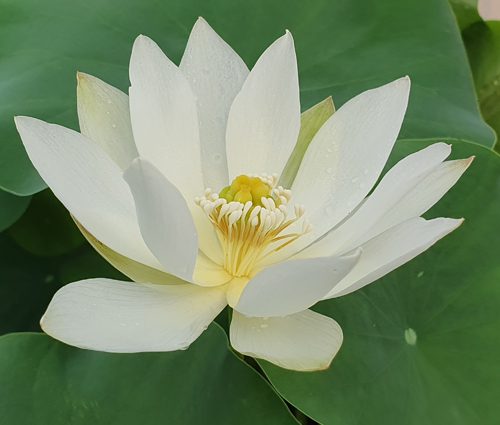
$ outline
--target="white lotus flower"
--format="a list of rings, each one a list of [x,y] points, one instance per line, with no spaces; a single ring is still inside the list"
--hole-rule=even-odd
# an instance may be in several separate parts
[[[201,18],[194,26],[179,68],[170,61],[153,41],[143,35],[136,39],[131,56],[129,97],[96,78],[79,73],[78,110],[82,134],[28,117],[16,117],[16,124],[31,161],[57,197],[73,215],[95,248],[136,282],[92,279],[71,283],[57,292],[40,323],[47,334],[76,347],[112,352],[168,351],[187,348],[228,304],[234,309],[230,331],[231,345],[238,351],[294,370],[314,370],[327,368],[342,344],[342,328],[332,319],[308,309],[318,301],[351,293],[377,279],[421,253],[461,224],[462,220],[445,218],[426,220],[420,217],[452,187],[472,160],[445,161],[452,148],[439,142],[403,159],[386,174],[371,194],[399,133],[407,105],[410,83],[407,77],[363,93],[348,101],[324,123],[307,149],[291,188],[279,187],[279,178],[295,145],[301,125],[297,66],[292,36],[288,31],[265,51],[250,72],[242,60]]]

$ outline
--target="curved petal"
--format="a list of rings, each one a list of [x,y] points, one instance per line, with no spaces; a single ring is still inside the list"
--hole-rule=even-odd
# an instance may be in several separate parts
[[[29,157],[41,176],[61,202],[82,225],[97,238],[115,251],[125,256],[152,267],[160,268],[159,263],[146,246],[140,233],[132,196],[119,168],[96,143],[92,142],[82,135],[69,129],[27,117],[16,117],[15,122]]]
[[[130,117],[128,96],[119,90],[92,76],[79,72],[77,76],[77,97],[78,115],[81,133],[98,144],[121,169],[125,169],[138,155],[132,132]]]
[[[474,156],[466,159],[446,161],[437,167],[409,191],[405,195],[392,209],[388,210],[363,238],[363,242],[381,233],[390,228],[411,218],[420,216],[430,209],[434,205],[452,188],[474,160]]]
[[[408,101],[410,82],[409,78],[405,77],[378,88],[366,91],[347,102],[322,126],[307,149],[292,187],[295,203],[304,204],[308,218],[314,227],[308,238],[303,238],[302,247],[321,236],[336,225],[358,206],[374,185],[383,169],[401,128]]]
[[[428,221],[418,216],[390,229],[369,241],[362,246],[362,254],[360,260],[351,271],[325,298],[330,298],[345,295],[355,291],[378,279],[412,259],[430,247],[439,240],[454,230],[462,224],[463,219],[438,218]]]
[[[179,67],[189,82],[197,100],[201,148],[201,163],[205,186],[218,190],[228,185],[228,174],[225,141],[226,124],[231,105],[235,97],[240,90],[248,74],[248,68],[238,55],[209,25],[203,18],[198,18],[192,30],[183,56]]]
[[[139,36],[134,43],[130,64],[130,108],[133,132],[139,154],[144,158],[152,162],[183,195],[188,203],[194,202],[193,198],[203,193],[203,186],[200,157],[200,149],[196,101],[188,82],[180,70],[170,61],[153,41],[144,36]]]
[[[226,305],[225,300],[224,288],[204,288],[194,285],[162,285],[144,284],[106,279],[91,279],[72,283],[61,288],[55,295],[41,321],[42,329],[51,336],[70,345],[99,351],[128,353],[153,351],[170,351],[187,348],[207,327]]]
[[[265,318],[244,316],[235,311],[233,315],[230,330],[230,337],[233,348],[243,354],[266,360],[283,368],[300,371],[311,371],[327,369],[342,345],[343,337],[342,331],[338,323],[328,317],[309,310],[306,310],[289,316]]]
[[[156,268],[153,268],[133,260],[118,253],[107,246],[96,238],[74,218],[73,218],[77,226],[85,238],[98,253],[115,268],[123,274],[135,282],[139,282],[143,283],[152,282],[156,284],[183,284],[187,283],[183,280]]]
[[[412,216],[405,217],[401,220],[397,219],[398,214],[394,215],[392,211],[400,209],[399,205],[409,199],[419,202],[412,194],[416,187],[421,185],[421,181],[427,181],[426,190],[437,193],[436,181],[429,182],[428,176],[435,176],[435,171],[442,167],[442,161],[451,153],[451,146],[443,143],[436,143],[403,159],[390,169],[377,186],[374,191],[354,214],[342,224],[317,242],[297,255],[298,258],[310,258],[318,256],[332,255],[348,251],[360,245],[390,227],[396,225]],[[380,227],[379,222],[388,222],[387,228]],[[439,190],[439,194],[443,195],[444,191]],[[387,216],[394,217],[388,221]]]
[[[293,38],[287,30],[285,35],[278,39],[262,54],[248,76],[240,92],[235,98],[229,114],[226,137],[229,174],[230,180],[240,174],[276,174],[280,175],[295,145],[300,127],[300,105],[297,66]]]
[[[212,261],[202,253],[199,252],[196,261],[196,263],[193,275],[193,282],[202,286],[216,286],[228,283],[234,277],[227,273],[221,265],[217,264]]]
[[[192,280],[198,249],[198,239],[195,226],[186,202],[177,188],[164,177],[152,164],[145,160],[136,159],[123,175],[129,185],[134,197],[140,229],[145,242],[167,272],[188,281]]]
[[[299,312],[310,307],[325,296],[353,268],[359,258],[359,252],[343,257],[330,257],[296,260],[277,264],[265,269],[252,278],[243,289],[238,302],[234,308],[241,313],[247,316],[269,317],[284,316]]]

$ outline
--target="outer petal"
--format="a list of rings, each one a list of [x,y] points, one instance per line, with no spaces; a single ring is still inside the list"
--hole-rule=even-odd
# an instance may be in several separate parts
[[[283,368],[301,371],[307,371],[322,370],[328,368],[332,360],[339,350],[343,339],[342,331],[337,322],[330,318],[310,310],[306,310],[286,317],[275,317],[267,318],[255,317],[249,318],[234,311],[230,329],[230,336],[232,347],[243,354],[269,361]]]
[[[242,60],[221,37],[219,37],[203,18],[199,18],[192,29],[185,51],[180,64],[180,68],[190,83],[197,100],[201,147],[201,163],[205,186],[216,190],[220,189],[228,184],[228,174],[225,141],[226,125],[230,107],[235,97],[240,90],[248,74],[248,68]]]
[[[79,133],[29,117],[16,117],[16,125],[30,159],[41,176],[61,202],[82,225],[97,238],[115,251],[149,266],[160,268],[159,264],[143,242],[139,229],[132,196],[119,168],[96,143],[93,143]]]
[[[203,193],[203,187],[200,158],[200,150],[196,101],[188,82],[180,70],[168,59],[154,42],[145,36],[139,36],[134,43],[130,65],[130,103],[132,126],[137,147],[141,156],[150,161],[179,189],[189,203],[196,197]]]
[[[472,162],[475,157],[471,157],[467,159],[448,161],[442,163],[410,190],[406,193],[404,197],[377,222],[364,237],[363,242],[379,234],[397,224],[414,217],[422,215],[440,200],[456,183]]]
[[[92,279],[72,283],[60,289],[55,295],[41,321],[42,328],[47,334],[68,344],[82,348],[111,352],[171,351],[186,348],[207,328],[210,323],[226,305],[224,288],[202,288],[195,285],[163,285],[143,284],[105,279]]]
[[[240,92],[237,96],[230,110],[226,137],[227,143],[227,153],[230,178],[243,174],[281,173],[295,145],[300,127],[300,108],[297,65],[292,35],[288,32],[283,36],[275,41],[261,56],[251,71]]]
[[[439,218],[427,221],[418,216],[388,230],[380,235],[372,239],[362,246],[362,254],[360,260],[352,270],[325,298],[330,298],[345,295],[359,289],[376,280],[409,261],[421,253],[462,224],[463,219]]]
[[[348,215],[367,195],[380,175],[398,135],[407,106],[410,86],[410,79],[406,77],[381,87],[364,92],[346,103],[323,125],[314,138],[306,152],[292,187],[296,203],[304,204],[308,218],[313,225],[313,230],[310,235],[309,242],[323,235]],[[309,238],[302,238],[305,244]]]
[[[130,187],[134,198],[142,236],[150,249],[163,266],[166,271],[185,280],[191,281],[198,251],[198,240],[195,226],[186,202],[177,188],[164,177],[152,164],[145,160],[136,159],[123,175]]]
[[[312,306],[329,292],[355,265],[359,258],[359,251],[351,255],[342,257],[329,257],[290,261],[274,265],[258,273],[244,288],[238,302],[234,308],[241,313],[247,316],[269,317],[284,316],[302,311]]]
[[[420,215],[407,216],[391,213],[401,209],[400,204],[405,204],[409,201],[419,203],[425,196],[415,197],[413,192],[423,181],[427,182],[425,189],[426,193],[432,193],[436,202],[445,192],[437,187],[442,185],[442,179],[429,181],[429,176],[435,176],[435,172],[443,167],[442,162],[451,152],[451,146],[441,143],[437,143],[406,157],[395,165],[384,177],[374,191],[354,214],[336,229],[332,231],[309,248],[298,254],[299,259],[319,256],[332,255],[348,251],[361,244],[387,229],[402,222],[409,218]],[[427,208],[422,213],[431,206],[426,202]],[[381,227],[379,223],[388,223]],[[448,179],[448,183],[456,179]],[[441,195],[436,199],[433,195]],[[454,171],[454,178],[458,177]],[[388,220],[387,215],[393,218]],[[399,216],[405,217],[399,220]]]
[[[125,169],[138,155],[132,132],[130,117],[128,96],[119,90],[107,84],[99,79],[83,73],[77,73],[77,79],[78,83],[77,88],[78,114],[81,133],[98,144],[121,169]]]

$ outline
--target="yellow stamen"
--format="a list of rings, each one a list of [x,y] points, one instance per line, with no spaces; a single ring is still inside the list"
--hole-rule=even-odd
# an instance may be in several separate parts
[[[280,186],[276,187],[276,178],[265,175],[257,177],[242,175],[235,178],[231,184],[221,190],[218,194],[207,189],[204,196],[196,199],[197,204],[203,209],[215,227],[224,255],[224,267],[226,271],[236,277],[251,277],[259,270],[261,261],[266,257],[292,243],[312,228],[304,218],[304,208],[298,205],[290,209],[291,192]],[[299,231],[295,225],[301,219],[303,225]]]

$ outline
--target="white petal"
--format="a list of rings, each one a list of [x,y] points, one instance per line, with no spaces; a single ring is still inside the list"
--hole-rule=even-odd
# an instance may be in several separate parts
[[[188,82],[180,70],[170,61],[153,41],[144,36],[139,36],[134,43],[130,65],[130,105],[132,125],[137,148],[141,156],[150,161],[179,189],[188,203],[203,192],[203,185],[200,158],[200,150],[196,101]]]
[[[352,270],[325,298],[330,298],[345,295],[359,289],[376,280],[409,261],[421,253],[462,224],[463,219],[438,218],[429,221],[419,217],[411,219],[392,228],[372,239],[363,245],[361,258]]]
[[[347,102],[322,126],[307,149],[292,187],[296,203],[304,204],[308,218],[314,227],[308,238],[301,238],[305,242],[318,238],[337,224],[356,208],[373,187],[381,173],[399,133],[407,105],[410,86],[410,79],[406,77],[381,87],[366,91]]]
[[[359,251],[348,256],[340,257],[330,257],[296,260],[277,264],[265,269],[252,278],[244,288],[235,309],[246,316],[272,317],[279,316],[284,316],[299,312],[312,306],[329,292],[354,266],[359,258]]]
[[[235,99],[230,111],[226,136],[229,177],[233,178],[240,174],[281,174],[284,167],[296,143],[300,126],[300,105],[297,66],[293,38],[288,31],[284,36],[275,41],[261,56],[251,71],[240,92]]]
[[[371,228],[369,233],[363,237],[365,241],[400,223],[413,217],[419,216],[423,214],[439,201],[456,183],[472,162],[474,157],[466,159],[447,161],[441,164],[425,177],[409,191],[405,195],[393,208],[387,211],[375,225]]]
[[[332,255],[348,251],[358,246],[385,230],[413,216],[406,217],[401,220],[395,218],[394,222],[386,220],[386,215],[393,216],[392,210],[400,208],[398,204],[408,199],[407,195],[413,191],[419,184],[436,170],[440,168],[441,163],[451,153],[451,146],[443,143],[436,143],[403,159],[387,172],[372,194],[368,197],[360,208],[346,221],[310,247],[298,254],[298,258],[310,258],[318,256]],[[380,227],[379,222],[389,222],[388,226],[378,231]],[[434,191],[433,183],[427,188]],[[410,194],[411,199],[415,198]]]
[[[300,371],[307,371],[322,370],[328,368],[331,362],[341,347],[343,336],[340,326],[333,319],[310,310],[306,310],[289,316],[265,318],[257,317],[249,318],[234,311],[230,329],[230,337],[233,348],[243,354],[269,361],[283,368]]]
[[[29,117],[16,117],[16,125],[30,159],[41,176],[62,203],[91,234],[115,251],[144,264],[157,268],[162,267],[147,248],[141,236],[135,211],[133,198],[119,168],[99,146],[78,133],[60,126],[54,125]]]
[[[235,97],[240,90],[248,74],[248,68],[239,56],[234,51],[208,24],[203,18],[199,18],[192,29],[185,51],[180,64],[180,68],[188,80],[197,99],[201,149],[201,162],[205,186],[218,190],[228,185],[228,174],[225,141],[226,125],[230,107]]]
[[[125,352],[170,351],[187,348],[207,327],[225,306],[224,288],[204,288],[194,285],[163,285],[143,284],[105,279],[91,279],[72,283],[61,288],[55,295],[41,321],[42,329],[51,336],[68,344],[82,348],[110,352]]]
[[[191,282],[198,252],[198,240],[195,226],[188,207],[182,195],[173,184],[166,179],[150,162],[140,159],[136,159],[123,175],[129,185],[135,200],[135,204],[141,232],[145,242],[167,272]]]
[[[222,266],[213,262],[202,253],[199,252],[196,261],[195,269],[193,275],[193,282],[202,286],[218,286],[229,282],[233,277],[232,275],[228,274]]]
[[[78,83],[77,87],[78,115],[81,133],[100,145],[103,150],[114,160],[121,169],[125,169],[138,155],[132,132],[130,117],[128,96],[119,90],[92,76],[82,73],[77,73],[77,79]]]

